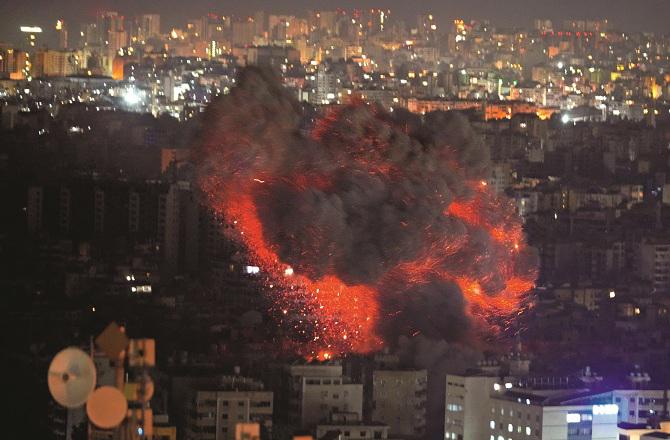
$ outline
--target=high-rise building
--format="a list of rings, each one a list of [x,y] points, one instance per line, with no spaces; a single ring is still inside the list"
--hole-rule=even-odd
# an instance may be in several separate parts
[[[27,51],[15,50],[13,52],[13,61],[11,67],[10,75],[10,79],[15,79],[20,80],[25,79],[31,76],[32,68],[32,63],[30,55]]]
[[[251,45],[253,43],[256,32],[256,24],[253,18],[250,17],[244,20],[239,20],[232,23],[232,45],[238,47]]]
[[[349,377],[343,376],[342,366],[338,364],[320,365],[291,365],[288,370],[288,421],[304,429],[314,429],[317,425],[331,421],[334,414],[345,413],[355,414],[359,420],[362,419],[363,393],[363,385],[350,382]]]
[[[85,24],[82,24],[80,28],[79,39],[79,47],[82,48],[92,46],[98,47],[100,39],[97,23],[89,23]]]
[[[20,30],[24,36],[26,48],[29,50],[35,50],[39,45],[38,37],[43,33],[42,28],[37,26],[20,26]]]
[[[285,68],[288,63],[298,63],[300,59],[300,55],[299,51],[291,47],[273,46],[255,46],[247,49],[247,65],[260,65],[271,66],[279,68]]]
[[[254,15],[254,21],[256,25],[256,29],[255,33],[260,36],[265,34],[268,30],[268,19],[266,13],[263,11],[257,11]]]
[[[39,233],[43,227],[43,215],[44,193],[44,188],[40,186],[32,186],[28,189],[27,204],[27,219],[28,229],[30,233],[35,234]]]
[[[185,439],[190,440],[236,440],[236,432],[249,430],[251,423],[257,423],[264,431],[266,436],[270,435],[272,428],[273,402],[273,392],[265,390],[263,384],[252,379],[236,376],[226,376],[220,380],[194,384],[190,391],[190,401]]]
[[[668,413],[669,408],[668,395],[668,391],[663,389],[618,389],[601,395],[603,397],[617,405],[619,409],[617,417],[618,423],[639,424],[648,424],[655,417],[665,417]]]
[[[489,414],[488,434],[481,438],[522,440],[535,439],[559,439],[573,440],[590,439],[619,440],[617,421],[618,406],[608,399],[604,399],[585,390],[571,390],[567,389],[547,390],[503,389],[492,394],[490,407],[482,405],[474,410]],[[456,435],[450,438],[457,439]]]
[[[335,103],[338,99],[338,91],[339,87],[338,78],[336,73],[328,70],[325,66],[320,65],[317,72],[315,80],[315,86],[314,93],[311,94],[310,99],[313,104],[318,105]]]
[[[510,186],[512,179],[512,170],[510,164],[505,162],[495,163],[491,166],[490,175],[487,181],[489,188],[497,194],[501,194]]]
[[[139,21],[138,32],[138,39],[141,41],[160,36],[161,32],[160,25],[160,14],[143,14],[138,17]]]
[[[205,34],[206,28],[206,19],[202,17],[194,18],[187,20],[186,27],[189,35],[193,40],[200,41],[204,40],[206,36]]]
[[[568,31],[575,31],[603,32],[609,30],[609,23],[607,19],[603,20],[565,20],[563,23],[563,30]]]
[[[228,17],[220,16],[216,14],[210,13],[201,17],[189,19],[186,26],[190,39],[197,42],[207,42],[208,44],[212,41],[222,42],[227,35],[229,26],[230,26]]]
[[[549,32],[553,31],[553,24],[551,20],[547,19],[536,19],[533,21],[533,25],[534,29],[540,32]]]
[[[128,36],[126,32],[122,30],[123,31],[112,31],[108,32],[105,42],[109,54],[114,54],[118,52],[122,48],[128,46]]]
[[[68,31],[66,23],[63,19],[58,19],[55,28],[57,33],[58,45],[58,49],[62,50],[66,50],[68,47]]]
[[[453,375],[447,374],[445,413],[445,439],[454,439],[458,440],[471,439],[485,439],[490,435],[488,423],[489,412],[480,409],[490,407],[490,397],[494,390],[494,384],[501,382],[498,377],[484,374],[472,375]]]
[[[361,17],[363,28],[367,34],[372,35],[383,32],[389,29],[391,11],[389,9],[373,8],[368,10],[363,11],[362,17]]]
[[[422,38],[425,42],[433,43],[437,40],[437,36],[438,28],[435,16],[430,13],[426,14],[422,14],[417,16],[417,30],[418,36]]]
[[[104,11],[98,14],[97,20],[97,24],[103,38],[108,32],[114,32],[123,31],[124,27],[123,22],[124,18],[114,11]]]
[[[159,197],[159,233],[162,239],[161,244],[165,272],[175,274],[181,271],[193,271],[197,268],[199,251],[198,250],[199,207],[195,195],[186,181],[170,185],[169,190]]]
[[[293,16],[285,15],[270,15],[268,19],[268,29],[270,33],[270,40],[279,41],[283,42],[289,40],[308,34],[309,29],[307,20]]]
[[[414,438],[424,437],[426,430],[427,375],[427,370],[374,370],[373,375],[373,404],[372,419],[377,422],[385,423],[390,426],[390,433],[391,437]]]
[[[388,438],[389,426],[384,424],[372,422],[373,423],[366,423],[362,421],[354,414],[340,414],[333,415],[332,420],[327,423],[319,424],[316,429],[316,439],[322,439],[329,438],[347,440],[375,440],[379,439],[383,440]]]
[[[205,40],[209,43],[213,41],[220,43],[229,41],[230,21],[229,17],[221,16],[216,14],[208,13],[202,20],[204,28],[203,29],[203,35]],[[253,35],[256,35],[255,31]]]
[[[201,225],[203,214],[194,194],[187,182],[179,182],[170,184],[162,182],[127,184],[119,182],[107,182],[88,187],[89,182],[64,182],[58,185],[31,186],[26,193],[26,211],[28,230],[33,236],[45,233],[66,239],[75,238],[94,241],[100,239],[126,237],[130,243],[155,243],[156,256],[160,257],[165,272],[171,274],[196,272],[201,256],[214,259],[215,246],[223,246],[219,237],[220,229],[214,229],[221,224]],[[199,236],[209,233],[205,238]]]
[[[634,251],[634,265],[638,274],[641,278],[650,282],[654,291],[658,293],[670,291],[670,241],[664,238],[648,237],[636,244]]]
[[[128,36],[124,26],[124,17],[113,11],[106,11],[100,13],[97,18],[97,31],[99,40],[98,43],[101,48],[105,51],[107,56],[115,53],[121,48],[127,46],[128,42]]]
[[[25,63],[27,60],[25,52],[16,49],[12,46],[8,45],[0,44],[0,78],[8,78],[21,79],[17,77],[25,67]]]
[[[65,76],[70,75],[75,73],[75,67],[70,62],[71,52],[59,50],[40,50],[35,53],[33,60],[33,76],[38,77],[44,77]]]
[[[338,17],[338,11],[319,11],[314,14],[314,18],[316,25],[318,29],[324,31],[329,34],[335,34],[335,30],[336,24]]]
[[[7,49],[3,48],[5,47],[0,46],[0,79],[5,79],[8,77],[9,65],[8,67],[9,61],[9,57],[7,53]]]

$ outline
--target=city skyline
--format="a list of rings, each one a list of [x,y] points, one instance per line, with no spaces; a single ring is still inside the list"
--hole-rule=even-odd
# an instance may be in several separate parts
[[[360,9],[375,7],[389,8],[395,16],[411,23],[418,13],[434,13],[439,21],[444,23],[455,18],[478,20],[489,20],[496,25],[512,27],[529,27],[534,19],[568,20],[609,19],[614,29],[633,32],[666,32],[666,17],[670,16],[670,3],[659,0],[643,0],[636,3],[636,7],[631,9],[626,0],[591,0],[584,2],[577,0],[562,1],[559,9],[551,0],[511,0],[505,3],[491,0],[476,0],[465,2],[450,0],[439,2],[435,0],[425,1],[418,7],[397,0],[365,2],[347,0],[334,4],[322,0],[314,2],[303,0],[293,0],[269,5],[260,0],[253,0],[239,4],[228,4],[207,0],[184,3],[174,0],[159,3],[145,0],[137,2],[125,1],[111,1],[82,5],[73,0],[55,3],[45,0],[30,0],[19,4],[7,2],[0,5],[0,41],[15,41],[20,38],[19,25],[34,25],[49,29],[53,27],[58,17],[77,25],[92,21],[98,12],[109,10],[130,16],[145,13],[160,13],[164,28],[181,26],[187,19],[211,12],[220,14],[251,15],[256,11],[263,10],[267,13],[288,13],[303,15],[309,10]]]
[[[8,437],[65,440],[395,440],[647,440],[670,437],[670,37],[661,23],[669,14],[665,2],[484,0],[386,4],[294,2],[226,4],[207,1],[152,3],[70,1],[53,6],[39,0],[0,7],[0,35],[0,87],[0,314],[11,378],[10,391],[17,414]],[[102,401],[112,401],[116,410],[100,410]]]

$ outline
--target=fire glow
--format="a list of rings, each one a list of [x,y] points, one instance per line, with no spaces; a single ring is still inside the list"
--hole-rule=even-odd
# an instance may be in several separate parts
[[[536,264],[525,243],[520,221],[509,203],[493,194],[483,180],[489,153],[474,140],[466,121],[448,114],[426,115],[426,122],[405,114],[405,120],[363,103],[331,109],[307,127],[299,127],[304,118],[297,104],[268,73],[251,69],[243,72],[237,87],[208,110],[209,124],[202,146],[199,166],[200,184],[212,208],[225,219],[232,237],[247,248],[250,264],[260,267],[279,320],[295,334],[296,350],[306,357],[325,359],[351,352],[364,353],[377,350],[402,335],[458,340],[468,328],[494,330],[517,312],[536,276]]]

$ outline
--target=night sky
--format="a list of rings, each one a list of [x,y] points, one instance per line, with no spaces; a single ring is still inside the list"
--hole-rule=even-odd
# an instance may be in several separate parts
[[[183,20],[210,12],[243,14],[262,9],[268,12],[299,13],[308,9],[325,9],[380,6],[391,8],[396,15],[411,20],[419,12],[433,12],[441,19],[460,17],[468,19],[486,18],[503,25],[529,25],[533,18],[546,17],[558,20],[568,18],[609,18],[619,29],[635,31],[669,32],[670,0],[422,0],[418,1],[398,0],[273,0],[218,1],[212,0],[60,0],[0,0],[0,41],[17,41],[19,24],[31,24],[51,28],[56,18],[61,17],[74,24],[83,21],[91,21],[97,10],[115,10],[124,15],[154,11],[160,13],[165,26],[181,24]],[[71,35],[79,28],[71,27]]]

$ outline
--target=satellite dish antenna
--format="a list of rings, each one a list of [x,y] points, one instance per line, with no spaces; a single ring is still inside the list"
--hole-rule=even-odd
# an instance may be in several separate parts
[[[59,352],[53,359],[48,370],[48,388],[53,398],[61,405],[67,408],[76,408],[82,406],[87,400],[95,388],[96,382],[96,370],[92,359],[83,351],[75,347],[69,347]]]
[[[97,427],[103,429],[110,429],[115,427],[122,423],[127,414],[128,405],[125,397],[122,392],[116,388],[109,386],[104,386],[95,390],[91,395],[86,404],[86,410],[89,420]]]

